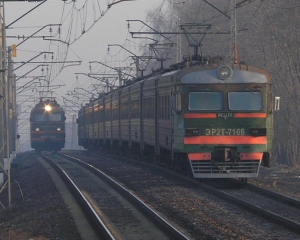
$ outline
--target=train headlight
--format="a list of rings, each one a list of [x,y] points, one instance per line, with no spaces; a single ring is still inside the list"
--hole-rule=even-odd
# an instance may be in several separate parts
[[[61,131],[61,128],[59,127],[57,127],[57,131]]]
[[[220,66],[217,70],[217,74],[220,79],[224,80],[230,78],[232,76],[233,72],[230,66],[224,65],[222,66]]]
[[[38,128],[35,128],[35,131],[38,132],[40,131],[40,128],[36,127]]]
[[[48,112],[52,110],[50,109],[52,109],[50,105],[46,105],[45,107],[45,111],[47,111]]]

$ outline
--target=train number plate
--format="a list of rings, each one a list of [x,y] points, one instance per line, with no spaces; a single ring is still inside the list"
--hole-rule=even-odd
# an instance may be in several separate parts
[[[245,129],[243,128],[206,128],[205,131],[205,135],[208,136],[230,136],[232,135],[237,136],[241,136],[245,135]]]

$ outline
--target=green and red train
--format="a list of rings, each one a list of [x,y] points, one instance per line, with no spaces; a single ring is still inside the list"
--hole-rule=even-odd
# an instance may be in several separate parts
[[[144,156],[150,156],[158,162],[176,170],[191,173],[194,178],[237,178],[244,179],[257,176],[261,165],[269,167],[273,135],[272,100],[271,82],[269,74],[264,70],[244,65],[236,65],[232,67],[220,64],[197,64],[187,67],[177,66],[164,73],[149,76],[105,94],[85,105],[79,111],[77,122],[78,126],[79,145],[87,149],[93,149],[108,148]]]
[[[30,135],[31,147],[37,151],[50,151],[57,152],[61,150],[65,145],[65,122],[66,118],[64,109],[56,102],[55,98],[51,97],[45,98],[40,98],[40,101],[36,105],[31,111],[30,116]]]

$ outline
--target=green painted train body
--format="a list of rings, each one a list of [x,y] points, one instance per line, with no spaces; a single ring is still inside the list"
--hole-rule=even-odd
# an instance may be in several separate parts
[[[273,135],[272,104],[271,82],[267,71],[243,65],[235,65],[233,69],[227,66],[212,64],[204,64],[175,70],[159,75],[152,76],[123,87],[105,95],[83,107],[79,112],[78,121],[79,144],[87,148],[98,148],[102,146],[124,149],[128,152],[137,152],[142,155],[153,154],[159,162],[180,170],[189,169],[195,178],[229,178],[236,177],[240,178],[257,177],[260,165],[269,166],[269,160]]]

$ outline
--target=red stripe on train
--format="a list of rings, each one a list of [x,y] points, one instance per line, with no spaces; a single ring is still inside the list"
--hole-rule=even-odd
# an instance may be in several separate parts
[[[265,136],[256,136],[258,137],[250,136],[195,136],[191,137],[184,137],[184,144],[266,144],[267,142],[267,137]]]
[[[261,160],[263,156],[263,153],[257,152],[253,152],[251,153],[240,153],[240,160]]]
[[[265,113],[235,113],[234,116],[234,118],[266,118],[267,114]]]
[[[185,113],[184,116],[184,118],[188,119],[201,118],[216,118],[217,114],[216,116],[216,113]]]
[[[188,159],[191,161],[211,160],[211,153],[209,152],[205,152],[207,153],[189,153],[188,155]],[[240,153],[240,159],[241,161],[248,160],[255,160],[260,161],[262,159],[263,153],[259,152],[253,152],[249,153]]]

